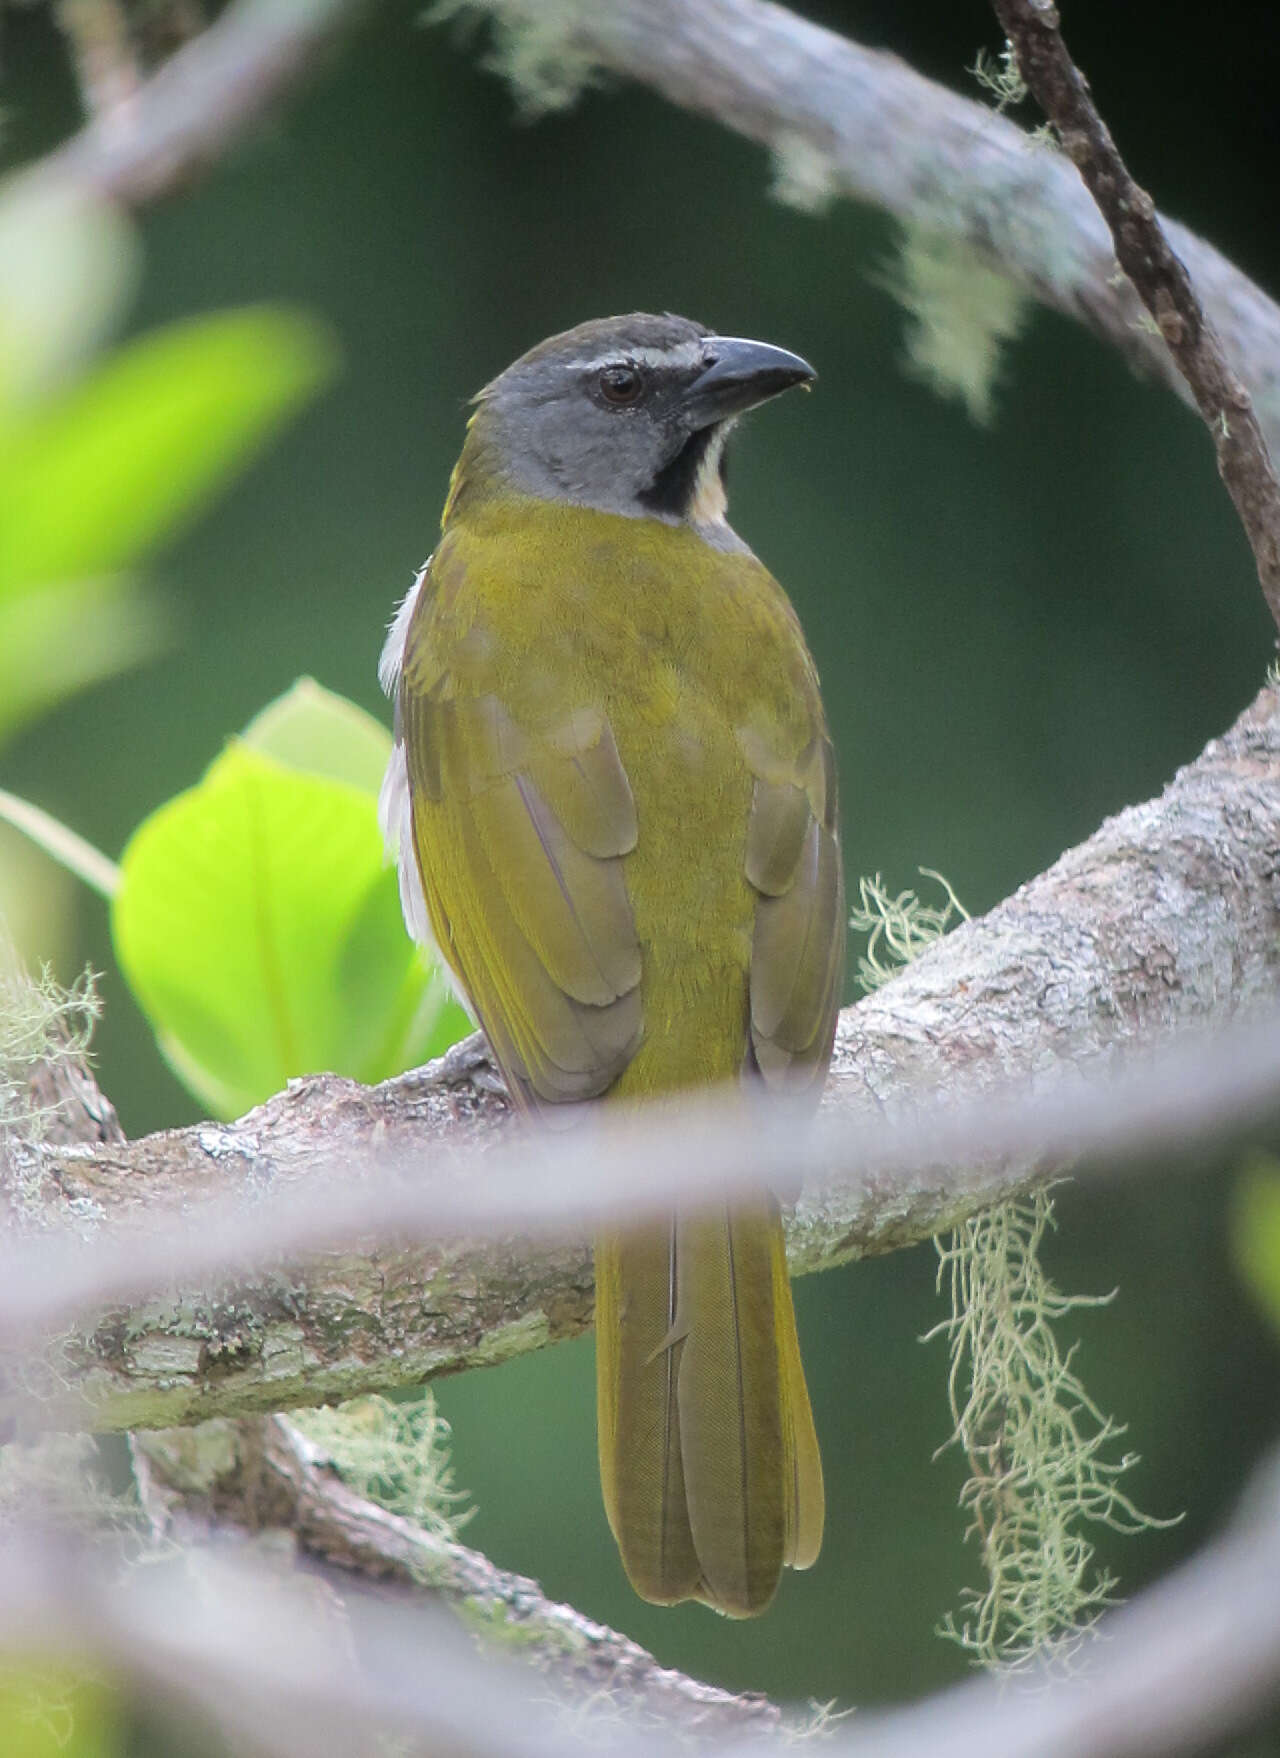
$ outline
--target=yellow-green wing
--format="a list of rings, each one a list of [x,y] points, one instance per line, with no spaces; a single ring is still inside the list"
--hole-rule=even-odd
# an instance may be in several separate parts
[[[822,726],[795,760],[783,759],[757,739],[742,734],[741,743],[755,778],[745,853],[746,876],[759,895],[755,913],[750,976],[750,1067],[776,1092],[818,1099],[828,1068],[841,995],[846,941],[844,886],[839,844],[837,786],[833,750]]]
[[[623,857],[636,845],[635,805],[607,718],[599,709],[580,705],[530,727],[494,689],[477,688],[475,677],[460,683],[417,626],[432,614],[427,600],[409,635],[397,706],[412,809],[413,845],[433,934],[480,1019],[517,1102],[527,1107],[596,1097],[611,1085],[634,1053],[641,1037],[640,950],[623,873]]]

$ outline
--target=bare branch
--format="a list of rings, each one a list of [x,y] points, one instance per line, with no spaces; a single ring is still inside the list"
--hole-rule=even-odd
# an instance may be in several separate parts
[[[1126,279],[1116,276],[1113,244],[1088,194],[1065,156],[1035,147],[1014,122],[921,76],[893,55],[864,47],[763,0],[558,0],[564,50],[584,65],[648,85],[678,105],[705,114],[776,152],[783,163],[800,148],[827,193],[852,196],[967,247],[1042,303],[1087,327],[1185,398],[1186,388],[1161,339],[1146,332],[1140,303]],[[1275,448],[1280,447],[1280,309],[1211,246],[1168,219],[1165,229],[1191,274]],[[525,0],[467,0],[472,10],[490,14],[517,30],[542,9]],[[552,55],[551,19],[537,17],[539,48]]]
[[[312,1570],[319,1569],[341,1597],[356,1577],[395,1584],[451,1605],[468,1628],[482,1632],[499,1652],[505,1647],[538,1668],[566,1701],[605,1703],[614,1715],[650,1719],[704,1736],[767,1732],[780,1726],[780,1711],[760,1695],[737,1696],[661,1666],[635,1642],[564,1605],[549,1601],[535,1581],[500,1570],[477,1551],[439,1537],[355,1494],[329,1467],[323,1452],[285,1418],[272,1417],[136,1436],[132,1444],[144,1503],[158,1536],[190,1542],[225,1542],[229,1528],[252,1534],[265,1526],[289,1528]]]
[[[1262,589],[1274,620],[1280,629],[1280,487],[1247,390],[1228,362],[1213,324],[1207,318],[1184,265],[1167,242],[1150,196],[1135,183],[1094,103],[1086,80],[1073,63],[1059,29],[1059,16],[1053,0],[993,0],[994,10],[1015,49],[1019,70],[1051,121],[1110,229],[1117,259],[1151,315],[1213,438],[1220,472],[1252,548]]]
[[[130,34],[129,21],[120,0],[58,0],[54,10],[72,56],[86,114],[93,118],[121,116],[141,84],[141,72]]]
[[[55,1228],[48,1243],[30,1236],[0,1264],[0,1330],[69,1323],[77,1312],[154,1291],[158,1276],[193,1291],[111,1311],[86,1334],[63,1340],[54,1383],[41,1388],[41,1419],[110,1427],[161,1426],[404,1385],[580,1333],[590,1322],[593,1286],[586,1247],[541,1241],[584,1237],[590,1219],[708,1191],[745,1176],[811,1177],[789,1227],[792,1269],[808,1270],[922,1239],[1085,1152],[1139,1158],[1253,1123],[1276,1104],[1280,1072],[1273,1036],[1191,1052],[1112,1092],[1100,1079],[1118,1055],[1195,1029],[1208,1033],[1273,1002],[1280,963],[1280,697],[1268,688],[1225,738],[1214,742],[1157,800],[1125,812],[986,917],[959,930],[844,1017],[823,1126],[806,1136],[783,1120],[597,1117],[552,1143],[506,1130],[506,1108],[474,1043],[430,1069],[369,1089],[326,1075],[298,1082],[236,1124],[161,1133],[135,1143],[36,1148],[16,1183],[45,1191],[30,1220]],[[68,1244],[57,1222],[96,1234],[84,1246]],[[306,1249],[314,1254],[299,1268],[279,1262]],[[1076,1083],[1093,1070],[1086,1104]]]

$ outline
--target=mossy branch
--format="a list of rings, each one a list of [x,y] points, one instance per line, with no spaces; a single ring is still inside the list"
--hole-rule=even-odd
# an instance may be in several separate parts
[[[24,1188],[14,1219],[47,1237],[66,1227],[96,1236],[56,1274],[33,1239],[0,1284],[0,1316],[67,1311],[73,1286],[108,1311],[62,1339],[27,1413],[34,1421],[113,1428],[163,1426],[392,1390],[580,1334],[592,1320],[592,1273],[586,1244],[537,1244],[522,1236],[387,1240],[394,1192],[380,1191],[383,1238],[354,1237],[371,1219],[360,1181],[388,1160],[433,1176],[446,1212],[461,1166],[468,1179],[460,1209],[470,1213],[528,1190],[527,1149],[510,1139],[506,1104],[481,1048],[471,1042],[429,1070],[369,1089],[329,1076],[300,1081],[239,1122],[69,1148],[49,1141],[10,1154],[5,1176]],[[1157,799],[1123,813],[985,917],[963,925],[843,1016],[825,1109],[838,1141],[853,1142],[929,1095],[970,1102],[1014,1079],[1045,1079],[1052,1070],[1110,1068],[1117,1057],[1193,1029],[1219,1029],[1273,1000],[1280,966],[1280,696],[1268,687],[1224,739],[1215,741]],[[788,1225],[794,1273],[922,1240],[1043,1180],[1044,1160],[993,1146],[983,1161],[924,1153],[883,1166],[851,1165],[810,1182]],[[257,1245],[269,1236],[262,1193],[335,1193],[324,1175],[339,1168],[351,1215],[344,1245],[326,1219],[325,1247],[300,1263],[226,1277],[128,1304],[106,1290],[136,1289],[154,1275],[155,1239],[165,1237],[163,1262],[226,1263],[213,1226],[174,1225],[204,1197],[248,1201]],[[494,1182],[477,1185],[473,1151],[494,1146]],[[804,1158],[792,1131],[785,1152]],[[572,1144],[555,1149],[567,1167]]]
[[[759,1694],[734,1695],[664,1667],[632,1640],[547,1597],[535,1581],[501,1570],[481,1554],[459,1543],[439,1501],[430,1525],[379,1504],[347,1480],[351,1459],[378,1464],[378,1471],[411,1478],[422,1465],[397,1461],[395,1436],[360,1444],[358,1411],[330,1415],[327,1442],[318,1441],[311,1416],[296,1422],[277,1416],[138,1435],[132,1443],[144,1509],[158,1538],[178,1537],[186,1544],[287,1529],[295,1536],[299,1563],[328,1583],[341,1601],[359,1579],[388,1583],[449,1608],[485,1652],[523,1661],[536,1669],[574,1723],[584,1748],[608,1745],[608,1732],[647,1725],[701,1737],[770,1733],[782,1726],[779,1709]],[[335,1472],[333,1452],[349,1469]]]
[[[495,20],[495,63],[508,75],[524,112],[563,106],[601,75],[642,83],[674,102],[761,144],[775,157],[774,191],[812,211],[841,196],[872,204],[908,227],[910,256],[920,257],[920,239],[932,236],[923,284],[909,260],[898,277],[914,320],[928,326],[942,253],[950,253],[961,299],[968,298],[958,266],[967,256],[971,274],[1001,275],[1022,295],[1079,323],[1190,402],[1190,395],[1159,334],[1138,326],[1143,306],[1125,276],[1116,277],[1113,241],[1067,155],[1042,146],[1007,116],[924,77],[895,56],[859,44],[765,0],[446,0],[438,16],[468,12]],[[1274,448],[1280,444],[1280,308],[1208,243],[1168,219],[1163,230],[1189,272]],[[987,405],[990,360],[976,378],[972,324],[954,372],[942,372],[978,414]],[[935,381],[952,345],[945,336],[927,334],[912,356]],[[987,338],[992,358],[1000,340],[1017,330],[1016,300],[1000,297]]]

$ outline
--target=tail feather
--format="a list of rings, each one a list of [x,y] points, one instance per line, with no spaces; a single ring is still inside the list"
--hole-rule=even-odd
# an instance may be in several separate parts
[[[602,1485],[607,1515],[629,1576],[639,1595],[655,1603],[672,1604],[697,1595],[701,1575],[689,1527],[678,1419],[677,1388],[681,1343],[673,1339],[675,1223],[665,1228],[597,1238],[595,1249],[598,1416],[598,1439]]]
[[[786,1500],[787,1519],[783,1561],[789,1566],[804,1571],[814,1564],[821,1548],[825,1516],[825,1496],[822,1466],[799,1346],[782,1230],[778,1225],[771,1244],[783,1428],[784,1472],[791,1491]]]
[[[780,1218],[773,1199],[765,1195],[696,1218],[676,1216],[665,1226],[597,1241],[597,1347],[600,1461],[606,1508],[628,1575],[641,1596],[661,1604],[696,1597],[735,1617],[755,1616],[772,1600],[783,1563],[807,1568],[820,1548],[823,1518],[822,1473],[795,1329]]]

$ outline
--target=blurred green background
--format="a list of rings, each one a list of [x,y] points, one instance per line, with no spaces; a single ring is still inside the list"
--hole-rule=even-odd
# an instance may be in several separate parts
[[[229,735],[303,671],[385,717],[374,674],[386,619],[431,545],[470,392],[540,337],[592,315],[665,308],[802,351],[822,375],[816,396],[783,400],[740,435],[732,464],[732,519],[791,592],[815,650],[841,755],[848,872],[913,886],[921,863],[944,871],[971,912],[987,908],[1122,806],[1155,792],[1253,697],[1275,644],[1245,549],[1196,420],[1075,327],[1037,312],[1007,357],[989,428],[903,374],[903,315],[882,284],[893,269],[894,229],[847,202],[812,218],[770,202],[762,152],[631,87],[594,92],[570,114],[519,127],[505,86],[477,68],[482,38],[425,26],[417,2],[379,6],[312,87],[201,182],[143,215],[144,270],[130,329],[246,301],[283,298],[327,319],[343,359],[339,378],[229,494],[148,569],[170,605],[174,635],[163,658],[89,690],[38,722],[0,756],[0,785],[38,801],[114,857],[143,814],[195,780]],[[944,1346],[917,1341],[943,1314],[927,1246],[798,1284],[799,1319],[829,1478],[828,1542],[818,1568],[786,1581],[771,1615],[751,1626],[640,1605],[624,1583],[598,1500],[590,1341],[440,1384],[460,1479],[480,1504],[468,1540],[681,1667],[734,1687],[870,1704],[913,1694],[964,1671],[963,1657],[933,1632],[977,1567],[955,1506],[960,1462],[933,1452],[948,1436]],[[1121,1290],[1113,1308],[1080,1318],[1082,1378],[1143,1458],[1132,1493],[1153,1514],[1187,1514],[1178,1528],[1126,1541],[1102,1534],[1100,1552],[1128,1593],[1197,1545],[1230,1509],[1252,1461],[1277,1430],[1276,1348],[1237,1283],[1225,1242],[1227,1179],[1063,1194],[1050,1268],[1069,1290]],[[1140,180],[1271,290],[1280,289],[1272,104],[1278,70],[1261,6],[1220,6],[1212,39],[1170,36],[1162,7],[1080,0],[1067,15],[1073,45]],[[166,1070],[113,965],[102,904],[39,863],[8,879],[8,909],[29,924],[27,948],[70,978],[87,960],[104,973],[98,1071],[130,1134],[190,1120],[194,1106]],[[48,10],[10,10],[0,40],[1,165],[33,159],[77,125],[75,85]],[[802,8],[964,89],[977,47],[999,45],[986,7],[868,3]],[[1159,80],[1145,39],[1159,32]]]

